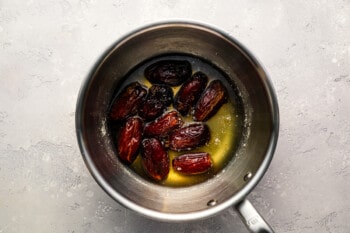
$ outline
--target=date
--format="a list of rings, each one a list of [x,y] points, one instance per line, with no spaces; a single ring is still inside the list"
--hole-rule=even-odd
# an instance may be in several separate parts
[[[147,79],[153,84],[166,84],[172,86],[178,86],[191,76],[192,72],[191,64],[185,60],[162,60],[152,64],[145,69],[144,74]]]
[[[158,118],[154,121],[147,124],[146,125],[144,129],[144,134],[147,136],[152,136],[164,138],[165,137],[172,131],[182,126],[183,122],[182,118],[181,117],[177,111],[173,110],[164,114],[160,117]]]
[[[174,102],[174,108],[178,110],[185,117],[194,106],[207,85],[208,79],[208,78],[204,73],[200,72],[196,72],[194,75],[183,84],[178,92],[175,97]]]
[[[149,177],[156,181],[159,181],[164,180],[167,176],[169,172],[169,163],[170,163],[167,151],[165,149],[162,144],[158,139],[154,138],[147,138],[142,141],[141,153],[142,161],[142,165],[145,171]]]
[[[135,115],[137,112],[139,107],[146,97],[148,91],[137,82],[133,82],[124,88],[121,92],[114,100],[111,106],[109,115],[111,120],[123,120],[130,116]]]
[[[226,89],[220,80],[213,80],[209,85],[204,91],[201,96],[196,105],[194,111],[194,115],[193,117],[195,121],[206,121],[216,113],[225,102],[226,104],[228,97],[227,91]]]
[[[190,150],[195,148],[201,146],[205,145],[210,139],[210,131],[207,125],[206,125],[202,123],[194,123],[173,131],[169,136],[169,148],[172,150],[177,151]]]
[[[187,175],[192,175],[204,173],[210,170],[212,166],[212,162],[210,156],[210,154],[205,152],[199,152],[197,153],[190,153],[181,155],[172,160],[172,165],[174,169],[174,170],[180,173]]]
[[[150,87],[147,99],[152,99],[157,100],[167,106],[169,106],[173,101],[173,91],[171,87],[167,85],[159,84],[155,84]]]
[[[130,117],[132,118],[128,118],[128,119],[122,127],[120,131],[117,143],[117,147],[118,153],[120,159],[127,164],[131,164],[136,158],[139,150],[143,133],[143,121],[138,117]]]
[[[151,86],[148,92],[146,99],[140,107],[139,110],[139,114],[144,120],[149,121],[153,120],[161,115],[173,101],[173,92],[170,86],[160,84],[160,85],[156,84],[152,86]]]
[[[162,114],[167,108],[164,104],[156,100],[150,99],[149,99],[145,101],[141,107],[140,105],[139,114],[145,121],[149,121],[153,120]]]

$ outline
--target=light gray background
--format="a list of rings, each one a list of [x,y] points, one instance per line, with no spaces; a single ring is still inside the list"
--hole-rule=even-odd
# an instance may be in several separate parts
[[[231,209],[210,219],[187,223],[162,223],[144,218],[120,206],[102,191],[92,178],[84,164],[76,142],[74,120],[76,99],[81,83],[100,54],[121,36],[140,26],[157,21],[177,18],[197,20],[219,27],[246,45],[263,63],[270,75],[278,96],[281,120],[279,141],[273,162],[260,184],[248,197],[278,232],[350,232],[350,66],[350,0],[318,1],[257,0],[225,1],[177,1],[63,0],[59,1],[49,0],[0,0],[0,232],[134,232],[151,233],[247,232],[235,212]]]

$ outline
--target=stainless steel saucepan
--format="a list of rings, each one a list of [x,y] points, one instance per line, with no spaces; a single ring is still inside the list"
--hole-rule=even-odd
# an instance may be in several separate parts
[[[279,118],[277,101],[275,93],[267,75],[263,68],[250,52],[236,40],[218,29],[197,23],[181,22],[168,22],[153,25],[137,30],[122,38],[103,54],[83,84],[78,99],[76,111],[76,130],[80,149],[86,164],[96,181],[111,197],[124,206],[145,216],[160,220],[171,221],[181,221],[192,220],[209,217],[231,207],[236,208],[250,232],[274,232],[258,213],[246,198],[250,191],[255,187],[266,171],[272,159],[278,138]],[[205,182],[193,186],[177,188],[163,186],[152,183],[139,176],[120,162],[116,156],[116,152],[108,132],[106,121],[106,114],[113,94],[130,70],[147,59],[160,55],[180,53],[190,54],[208,60],[223,71],[237,87],[241,94],[246,120],[244,146],[239,146],[232,161],[227,164],[224,171]]]

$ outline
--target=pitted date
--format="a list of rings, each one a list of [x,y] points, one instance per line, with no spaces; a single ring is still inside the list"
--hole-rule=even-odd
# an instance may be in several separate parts
[[[164,114],[152,122],[151,122],[147,124],[146,125],[144,129],[144,134],[147,136],[164,137],[168,135],[171,131],[176,129],[182,126],[183,122],[182,118],[181,117],[177,111],[173,110]]]
[[[186,79],[190,78],[192,71],[191,65],[188,61],[184,60],[162,60],[152,64],[145,69],[144,75],[151,83],[156,84],[166,84],[172,86],[177,86],[184,82]]]
[[[202,94],[195,107],[194,114],[194,120],[197,121],[205,121],[207,120],[214,115],[227,100],[228,96],[227,95],[227,91],[226,89],[220,80],[213,80],[209,85],[204,91]]]
[[[146,98],[146,99],[140,107],[139,110],[139,114],[144,120],[149,121],[153,120],[162,114],[172,102],[173,98],[173,92],[171,88],[169,86],[160,84],[160,85],[156,84],[150,87],[147,97]]]
[[[145,99],[148,91],[137,82],[133,82],[124,88],[121,92],[114,100],[111,107],[109,115],[112,120],[123,120],[127,118],[129,116],[135,115],[140,105],[144,100]]]
[[[190,150],[195,148],[201,146],[205,145],[210,139],[210,131],[207,125],[200,123],[194,123],[173,131],[169,136],[169,148],[172,150],[177,151]]]
[[[164,180],[167,176],[169,172],[169,162],[170,164],[169,158],[167,152],[159,140],[155,138],[147,138],[142,141],[141,153],[142,161],[142,165],[144,169],[148,176],[152,178],[154,180],[159,181]]]
[[[167,107],[162,103],[156,100],[152,99],[146,99],[148,100],[144,101],[143,105],[141,105],[139,110],[139,114],[145,121],[149,121],[153,120],[159,116],[165,111]]]
[[[208,171],[209,171],[212,166],[212,162],[209,153],[203,152],[199,152],[197,153],[190,153],[181,155],[172,160],[172,165],[174,169],[174,170],[180,173],[187,175],[192,175],[204,173]]]
[[[154,99],[159,101],[165,105],[168,106],[173,102],[173,91],[171,87],[167,85],[161,84],[155,84],[150,87],[149,92],[147,98],[150,99]]]
[[[174,103],[174,107],[183,115],[187,115],[189,111],[193,108],[206,86],[208,81],[208,78],[204,73],[200,72],[196,72],[194,75],[183,84],[178,92],[175,97]]]
[[[128,119],[122,127],[119,134],[118,141],[117,145],[119,158],[124,162],[128,164],[130,164],[136,159],[141,141],[143,133],[143,121],[138,117],[133,117]]]

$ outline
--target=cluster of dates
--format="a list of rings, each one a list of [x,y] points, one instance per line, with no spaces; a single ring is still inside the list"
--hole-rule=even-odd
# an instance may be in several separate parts
[[[227,92],[220,80],[212,80],[207,87],[208,80],[207,76],[201,72],[192,73],[191,65],[188,61],[168,60],[162,60],[147,67],[144,72],[145,77],[153,84],[148,90],[137,82],[129,83],[112,102],[109,116],[112,121],[122,121],[122,125],[118,135],[117,144],[118,156],[125,164],[132,164],[141,150],[142,165],[146,173],[153,179],[157,181],[163,180],[168,176],[170,163],[167,150],[180,151],[188,151],[204,145],[210,140],[210,130],[204,122],[214,115],[227,100]],[[175,171],[188,175],[203,173],[208,171],[213,165],[209,154],[205,152],[187,152],[173,159],[172,164]],[[181,116],[193,115],[193,123],[185,124]],[[175,97],[173,97],[172,87],[182,85]],[[171,103],[174,108],[169,110]]]

